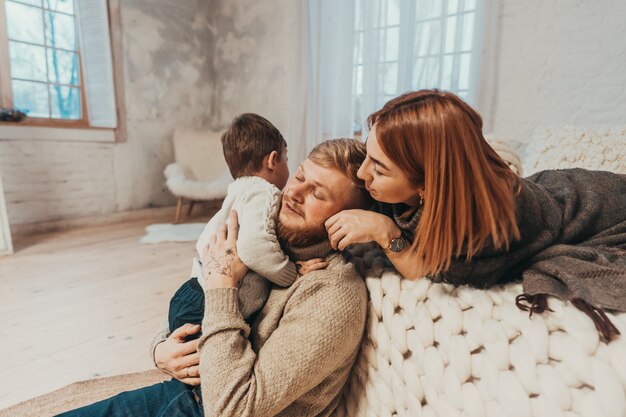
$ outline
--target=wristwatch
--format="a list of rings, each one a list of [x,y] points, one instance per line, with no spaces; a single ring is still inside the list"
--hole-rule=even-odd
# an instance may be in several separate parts
[[[389,246],[385,249],[384,248],[384,252],[388,254],[393,253],[398,253],[402,251],[406,245],[407,241],[403,238],[405,237],[399,236],[401,237],[391,239]]]

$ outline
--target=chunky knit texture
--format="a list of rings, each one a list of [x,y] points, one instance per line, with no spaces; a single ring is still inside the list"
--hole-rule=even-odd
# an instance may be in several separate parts
[[[290,287],[274,287],[265,306],[258,314],[251,328],[244,321],[237,301],[238,289],[218,289],[206,290],[205,317],[202,326],[203,335],[199,343],[202,396],[206,416],[329,416],[337,406],[341,392],[356,358],[364,330],[368,298],[364,282],[356,273],[353,266],[345,261],[341,255],[331,252],[327,241],[304,250],[289,249],[294,260],[304,260],[321,256],[330,263],[326,269],[311,272],[302,276]]]
[[[276,224],[281,198],[281,191],[269,182],[259,177],[241,177],[229,185],[227,195],[220,209],[207,224],[196,245],[197,257],[193,259],[191,276],[199,278],[199,282],[203,285],[202,274],[202,266],[199,260],[205,247],[207,247],[210,239],[216,232],[219,226],[226,222],[232,210],[237,210],[239,225],[238,254],[244,264],[249,268],[250,272],[242,281],[239,293],[240,308],[244,317],[248,318],[262,307],[268,297],[271,285],[267,280],[281,286],[290,286],[298,276],[295,266],[283,252],[276,236]]]

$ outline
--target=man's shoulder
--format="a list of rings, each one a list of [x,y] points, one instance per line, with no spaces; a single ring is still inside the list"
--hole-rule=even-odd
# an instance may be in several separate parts
[[[365,284],[363,280],[357,272],[353,264],[347,261],[341,253],[336,252],[332,254],[326,259],[328,266],[324,269],[313,271],[301,276],[297,281],[302,290],[310,288],[314,288],[318,290],[331,287],[333,292],[349,292],[361,299],[367,301],[367,292]]]

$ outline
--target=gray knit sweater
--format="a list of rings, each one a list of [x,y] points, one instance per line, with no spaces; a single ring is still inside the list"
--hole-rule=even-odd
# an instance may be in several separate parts
[[[311,272],[299,278],[289,287],[274,286],[267,302],[255,319],[250,329],[240,313],[236,289],[209,289],[205,291],[205,312],[202,328],[203,334],[199,343],[202,396],[206,416],[299,416],[329,416],[337,406],[341,392],[357,355],[364,330],[368,298],[364,282],[356,273],[353,266],[345,261],[341,255],[330,251],[330,243],[326,242],[306,249],[287,248],[293,260],[304,260],[319,257],[325,258],[330,263],[326,269]]]
[[[626,311],[626,176],[609,172],[578,169],[544,171],[521,180],[521,190],[516,197],[516,213],[521,239],[513,243],[508,251],[495,249],[489,245],[468,262],[463,256],[453,259],[450,269],[431,278],[435,281],[484,288],[522,278],[524,292],[529,295],[548,294],[567,300],[585,300],[587,311],[592,306]],[[378,210],[394,219],[404,233],[411,237],[421,215],[421,208],[410,218],[401,218],[407,206],[381,204]]]

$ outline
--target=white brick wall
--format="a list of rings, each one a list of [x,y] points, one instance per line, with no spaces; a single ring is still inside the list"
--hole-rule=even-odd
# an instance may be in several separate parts
[[[85,143],[41,142],[23,140],[25,141],[4,141],[0,143],[0,166],[10,222],[14,224],[63,218],[102,214],[112,212],[115,207],[115,186],[113,172],[113,145]]]
[[[563,124],[586,125],[590,124],[611,125],[626,123],[626,0],[604,0],[599,2],[590,0],[502,0],[499,25],[500,34],[496,73],[495,99],[493,103],[492,130],[500,136],[524,142],[530,139],[533,129],[538,126]]]

